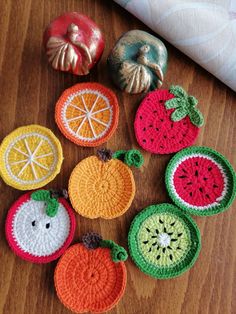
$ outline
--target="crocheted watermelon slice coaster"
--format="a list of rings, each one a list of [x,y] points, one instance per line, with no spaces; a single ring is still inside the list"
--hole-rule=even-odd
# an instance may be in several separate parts
[[[188,96],[186,92],[180,86],[172,86],[169,91],[167,90],[157,90],[150,93],[143,100],[137,111],[134,125],[135,133],[138,144],[145,150],[155,154],[167,154],[175,152],[193,144],[198,135],[200,128],[204,122],[203,116],[196,107],[198,102],[196,98],[192,96]]]
[[[8,213],[5,226],[6,238],[10,247],[16,255],[25,260],[35,263],[48,263],[58,258],[67,248],[73,239],[76,225],[76,221],[74,213],[67,201],[62,197],[54,198],[49,190],[39,190],[32,193],[29,192],[21,196],[11,207]]]
[[[167,166],[165,179],[168,192],[173,202],[181,208],[194,215],[205,216],[213,215],[225,211],[232,203],[236,194],[236,179],[235,172],[233,168],[225,157],[213,149],[206,147],[189,147],[176,154],[171,160]]]
[[[103,241],[99,235],[92,234],[86,236],[83,244],[77,244],[72,246],[66,251],[57,264],[54,276],[55,288],[60,301],[68,308],[72,311],[78,313],[90,312],[95,313],[100,313],[105,312],[113,308],[119,301],[123,295],[125,290],[127,278],[126,267],[123,261],[127,259],[128,256],[126,251],[112,241]],[[87,240],[89,236],[92,236],[92,241]],[[96,237],[100,240],[96,244]]]
[[[80,146],[86,146],[93,147],[98,146],[107,141],[112,136],[116,129],[118,124],[119,110],[118,101],[115,94],[111,90],[100,84],[96,83],[80,83],[64,91],[56,104],[55,115],[56,122],[63,135],[76,144]]]
[[[193,266],[199,254],[201,246],[200,233],[198,227],[191,217],[184,213],[175,206],[171,204],[161,204],[159,205],[153,205],[148,207],[139,213],[134,219],[129,230],[128,239],[129,251],[132,258],[141,271],[155,278],[164,279],[172,278],[180,275]]]
[[[42,187],[54,179],[56,175],[60,172],[63,156],[61,144],[52,131],[39,125],[29,125],[27,126],[19,127],[5,137],[0,146],[0,174],[5,183],[19,190],[33,190]]]
[[[112,155],[111,151],[104,149],[98,151],[97,156],[91,156],[81,161],[73,170],[69,180],[69,188],[68,188],[70,200],[74,209],[81,215],[88,218],[100,218],[111,219],[117,217],[125,213],[132,203],[135,193],[135,183],[132,171],[129,166],[133,165],[139,168],[143,162],[143,158],[139,151],[133,150],[127,151],[119,151],[114,154],[112,160]]]

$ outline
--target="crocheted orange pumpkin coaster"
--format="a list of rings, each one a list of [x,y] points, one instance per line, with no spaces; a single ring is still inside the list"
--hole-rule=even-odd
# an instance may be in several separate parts
[[[90,311],[94,313],[101,313],[112,309],[119,301],[123,295],[125,290],[127,278],[126,267],[123,261],[127,259],[128,255],[124,248],[120,247],[112,241],[103,241],[99,235],[93,233],[83,236],[83,244],[77,244],[72,246],[66,251],[57,264],[54,276],[55,288],[60,301],[68,308],[72,311],[78,313],[82,313]]]
[[[19,190],[30,190],[42,187],[54,179],[56,175],[60,172],[61,165],[63,160],[63,156],[61,144],[54,134],[47,128],[37,125],[29,125],[18,128],[5,137],[0,146],[0,174],[5,183]]]
[[[55,116],[56,122],[63,135],[76,144],[80,146],[86,146],[95,147],[105,142],[112,136],[118,125],[119,109],[117,98],[111,90],[100,84],[96,83],[80,83],[64,91],[56,105]]]
[[[127,152],[123,151],[119,151],[114,154],[111,160],[112,152],[104,149],[98,151],[98,156],[91,156],[81,161],[74,169],[70,177],[69,184],[69,197],[74,209],[83,216],[90,218],[97,218],[99,217],[107,219],[118,217],[127,211],[131,204],[135,194],[135,182],[132,172],[128,166],[135,165],[133,166],[139,167],[143,162],[143,158],[139,151],[133,150]],[[124,163],[120,160],[117,159],[124,159]]]

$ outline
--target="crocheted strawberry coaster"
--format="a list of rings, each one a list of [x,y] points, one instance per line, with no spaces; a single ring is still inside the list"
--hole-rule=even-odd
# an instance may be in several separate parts
[[[30,190],[42,187],[54,179],[56,175],[60,172],[61,165],[63,160],[63,156],[61,144],[54,134],[47,128],[37,125],[29,125],[18,128],[5,137],[0,146],[0,174],[5,183],[19,190]]]
[[[13,252],[21,258],[34,263],[48,263],[58,258],[67,248],[73,239],[76,225],[76,221],[74,213],[67,201],[60,195],[47,190],[39,190],[34,192],[24,194],[13,204],[8,213],[5,226],[6,238]]]
[[[205,216],[217,214],[227,209],[232,203],[236,194],[236,180],[235,171],[225,157],[213,149],[206,147],[189,147],[176,154],[171,160],[166,170],[166,175],[165,179],[168,192],[173,202],[181,208],[194,215]]]
[[[134,219],[129,230],[128,239],[129,251],[132,258],[141,271],[155,278],[164,279],[172,278],[180,275],[193,266],[199,254],[201,246],[200,233],[196,224],[191,217],[184,213],[175,206],[170,204],[151,205],[139,213]]]
[[[118,217],[127,211],[131,204],[135,194],[135,183],[134,178],[129,166],[133,165],[139,168],[143,162],[143,158],[139,151],[133,150],[127,152],[125,151],[119,151],[114,154],[112,160],[112,153],[108,150],[103,149],[98,151],[97,156],[91,156],[81,161],[74,169],[70,177],[69,184],[69,195],[73,208],[80,214],[85,217],[92,218],[97,218],[99,217],[107,219]]]
[[[100,313],[105,312],[113,308],[119,301],[123,295],[125,290],[127,278],[126,267],[123,261],[127,259],[128,255],[124,248],[120,247],[112,241],[103,241],[99,235],[93,233],[83,237],[83,244],[77,244],[72,246],[66,251],[57,264],[54,276],[55,288],[60,301],[68,308],[72,311],[78,313],[90,312],[95,313]]]
[[[193,144],[199,132],[199,128],[203,125],[204,121],[203,117],[199,110],[196,107],[198,102],[196,98],[192,96],[188,96],[186,92],[180,86],[171,86],[170,91],[166,90],[157,90],[150,93],[145,97],[138,109],[136,115],[134,126],[137,141],[141,147],[145,150],[155,154],[167,154],[175,152]]]
[[[119,110],[118,101],[115,94],[111,90],[100,84],[96,83],[80,83],[64,91],[56,105],[55,116],[56,122],[63,135],[76,144],[80,146],[89,146],[91,147],[98,146],[105,142],[112,136],[116,129],[118,124]]]

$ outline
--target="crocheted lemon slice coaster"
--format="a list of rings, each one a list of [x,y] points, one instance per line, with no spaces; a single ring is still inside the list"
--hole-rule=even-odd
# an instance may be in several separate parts
[[[200,233],[196,224],[191,217],[180,211],[176,206],[169,204],[161,204],[159,205],[153,205],[148,207],[139,213],[134,219],[129,230],[128,241],[130,255],[141,271],[155,278],[164,279],[175,277],[180,275],[192,266],[198,257],[201,245],[200,240]]]
[[[125,163],[117,159],[112,159],[104,151],[101,155],[99,151],[98,156],[89,157],[81,161],[74,169],[70,177],[69,184],[69,196],[73,207],[80,215],[90,218],[96,218],[101,217],[107,219],[118,217],[127,211],[131,204],[135,194],[135,182],[132,172]],[[133,158],[132,156],[137,154],[131,154],[131,156],[126,159],[131,161],[130,166],[132,163]],[[129,151],[126,155],[130,155]]]
[[[57,103],[56,106],[55,116],[56,122],[63,135],[76,144],[82,146],[98,146],[108,140],[112,135],[116,129],[118,124],[119,110],[118,102],[116,96],[111,90],[100,84],[96,83],[80,83],[64,91]]]
[[[119,301],[123,295],[125,290],[127,278],[126,267],[123,261],[127,258],[127,254],[125,250],[111,241],[102,241],[99,245],[104,247],[91,246],[85,247],[84,244],[77,244],[72,246],[66,251],[57,264],[54,276],[55,288],[60,301],[68,308],[72,311],[78,313],[90,312],[95,313],[103,313],[113,308]],[[114,256],[118,257],[114,262]],[[120,255],[122,258],[118,259]]]
[[[7,216],[5,228],[6,232],[6,238],[13,252],[21,258],[34,263],[47,263],[58,258],[67,248],[73,239],[76,225],[76,220],[73,210],[65,199],[61,197],[57,199],[51,196],[50,192],[46,190],[37,190],[39,191],[23,194],[11,207]]]
[[[236,194],[236,179],[235,172],[233,168],[225,157],[213,149],[206,147],[189,147],[189,148],[182,150],[173,157],[167,167],[165,179],[168,192],[173,202],[181,208],[192,214],[202,216],[214,215],[227,209],[232,203]]]
[[[179,151],[184,148],[193,144],[198,135],[200,128],[203,124],[204,120],[202,114],[196,107],[198,102],[196,98],[187,94],[180,86],[172,86],[169,91],[167,90],[157,90],[150,93],[143,100],[137,111],[134,125],[137,142],[145,150],[155,154],[167,154]]]
[[[18,128],[5,137],[0,146],[0,174],[5,183],[19,190],[27,190],[36,189],[42,187],[54,179],[56,175],[60,172],[61,165],[63,160],[62,148],[60,142],[50,130],[44,127],[37,125],[30,125]]]

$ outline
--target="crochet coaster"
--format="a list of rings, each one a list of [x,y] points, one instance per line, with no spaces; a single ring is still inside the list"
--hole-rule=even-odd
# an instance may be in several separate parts
[[[165,179],[168,192],[173,202],[181,208],[192,214],[202,216],[207,216],[216,214],[226,210],[232,203],[236,194],[236,176],[233,168],[224,156],[212,149],[207,147],[190,147],[176,154],[171,160],[167,167]]]
[[[42,187],[54,179],[56,175],[60,172],[61,165],[63,160],[62,148],[60,142],[50,130],[44,127],[37,125],[31,125],[18,128],[5,137],[0,146],[0,174],[5,183],[19,190],[30,190]]]
[[[72,246],[66,251],[57,264],[54,276],[55,288],[60,301],[68,308],[72,311],[78,313],[90,312],[95,313],[101,313],[112,309],[119,301],[123,295],[125,290],[127,278],[126,267],[123,261],[127,259],[127,252],[121,247],[116,244],[112,241],[102,241],[98,235],[99,245],[94,247],[95,234],[92,234],[92,243],[89,243],[87,235],[84,244],[77,244]]]
[[[63,135],[76,144],[80,146],[89,146],[91,147],[98,146],[105,142],[112,136],[116,129],[118,124],[119,110],[118,102],[115,94],[111,90],[100,84],[96,83],[80,83],[64,91],[56,105],[55,116],[56,122]]]
[[[48,263],[58,258],[67,248],[73,239],[76,225],[76,221],[74,213],[67,201],[62,197],[56,198],[47,190],[37,190],[39,191],[24,194],[13,204],[8,213],[5,226],[6,238],[13,252],[21,258],[34,263]]]
[[[128,236],[128,242],[130,254],[132,258],[141,271],[155,278],[164,279],[172,278],[180,275],[193,266],[199,254],[201,246],[200,232],[196,224],[191,217],[181,211],[175,206],[170,204],[151,205],[139,213],[134,219],[131,225]]]
[[[107,219],[118,217],[127,211],[131,204],[135,194],[135,182],[132,172],[127,165],[141,166],[143,159],[142,155],[137,151],[133,150],[126,152],[122,151],[120,158],[122,158],[126,155],[124,162],[118,160],[115,153],[113,159],[111,159],[112,153],[108,150],[103,149],[98,152],[98,156],[91,156],[81,161],[74,169],[70,177],[69,184],[69,195],[73,208],[80,214],[85,217],[92,218],[97,218],[99,217]]]
[[[175,152],[193,144],[199,132],[199,128],[203,125],[204,120],[202,115],[196,107],[198,102],[196,98],[192,96],[188,96],[186,92],[179,86],[171,86],[170,91],[166,90],[157,90],[150,93],[145,97],[138,109],[135,120],[134,127],[137,141],[141,147],[145,150],[155,154],[167,154]]]

